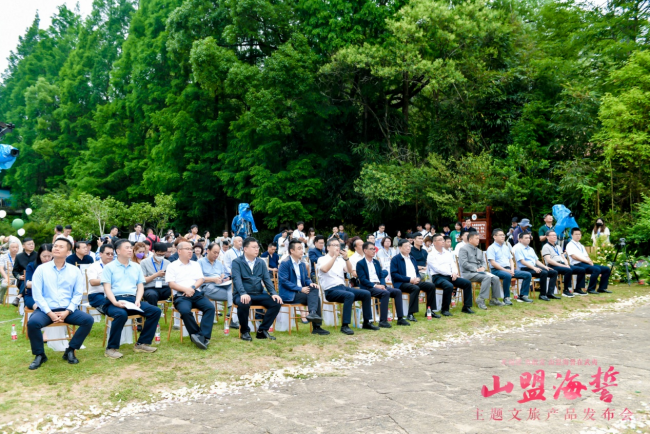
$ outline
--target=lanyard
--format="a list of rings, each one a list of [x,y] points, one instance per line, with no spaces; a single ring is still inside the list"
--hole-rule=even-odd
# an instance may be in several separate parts
[[[11,263],[13,269],[13,267],[14,263],[12,259],[10,254],[8,254],[8,258]]]
[[[104,266],[102,262],[100,262],[100,265],[103,270]]]
[[[553,248],[557,256],[560,256],[560,252],[558,252],[557,247],[558,246],[553,246]]]
[[[153,257],[151,258],[154,269],[157,274],[158,271],[156,265],[156,264]],[[161,271],[163,267],[163,266],[161,263]]]
[[[574,241],[572,241],[580,250],[580,251],[584,253],[584,249],[581,244],[578,243]]]
[[[235,253],[235,254],[237,257],[241,256],[242,253],[240,253],[235,249],[233,249]]]

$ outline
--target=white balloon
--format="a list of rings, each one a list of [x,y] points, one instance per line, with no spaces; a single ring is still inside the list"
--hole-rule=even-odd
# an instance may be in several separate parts
[[[19,228],[21,229],[18,229],[17,233],[19,236],[23,236],[25,233],[25,229],[23,228]]]
[[[31,208],[27,208],[25,211],[25,212],[27,215],[31,215],[33,211],[32,210]]]
[[[5,210],[0,210],[0,218],[5,218],[7,214]]]

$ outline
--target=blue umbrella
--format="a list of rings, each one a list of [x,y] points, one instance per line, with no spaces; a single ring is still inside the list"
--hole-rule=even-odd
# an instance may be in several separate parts
[[[553,216],[556,220],[555,231],[558,235],[559,239],[563,240],[565,237],[565,231],[570,229],[579,227],[574,217],[570,210],[563,205],[557,204],[552,207]]]

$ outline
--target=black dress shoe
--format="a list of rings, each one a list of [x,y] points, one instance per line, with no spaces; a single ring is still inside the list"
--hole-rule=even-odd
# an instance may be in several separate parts
[[[310,334],[325,335],[329,335],[330,333],[330,332],[320,327],[314,327],[312,333]]]
[[[611,293],[613,292],[606,289],[602,289],[604,290],[599,290],[596,292],[601,293]]]
[[[558,300],[562,298],[554,295],[554,294],[550,294],[547,296],[549,299],[553,299]]]
[[[200,335],[196,334],[192,334],[191,336],[190,334],[191,341],[199,348],[205,350],[207,349],[207,345],[205,343],[204,337]]]
[[[274,336],[270,335],[268,331],[266,330],[262,331],[258,331],[256,335],[256,338],[259,339],[263,339],[276,340],[276,338]]]
[[[545,301],[550,301],[550,300],[547,296],[543,295],[541,295],[540,294],[539,299]]]
[[[20,306],[19,305],[20,299],[17,297],[15,297],[11,304],[16,307]]]
[[[378,324],[379,327],[382,328],[392,328],[391,324],[387,321],[380,321]]]
[[[397,325],[404,326],[410,326],[410,323],[406,320],[403,318],[401,318],[397,320]]]
[[[598,292],[594,290],[590,290],[586,292],[589,294],[596,295],[597,293]]]
[[[440,313],[444,316],[454,316],[448,311],[443,311]]]
[[[437,318],[437,319],[441,318],[441,315],[436,313],[437,312],[432,312],[432,318]]]
[[[64,353],[62,357],[62,358],[70,364],[78,364],[79,362],[77,358],[75,356],[75,350],[71,348],[67,348]]]
[[[40,355],[37,355],[34,360],[29,366],[29,370],[33,370],[37,369],[44,363],[48,360],[47,356],[44,354]]]
[[[343,325],[340,330],[343,333],[347,335],[353,335],[354,333],[354,331],[347,325]]]
[[[239,329],[240,325],[239,322],[233,321],[231,321],[230,326],[230,328]]]
[[[322,318],[314,312],[310,312],[306,317],[306,319],[310,322],[318,321],[322,321]]]
[[[463,313],[471,314],[475,314],[475,312],[469,307],[463,307],[462,310]]]
[[[417,322],[417,320],[412,313],[407,316],[407,320],[411,322]]]
[[[244,332],[246,333],[242,333],[241,338],[243,340],[248,341],[252,341],[252,338],[249,332]]]
[[[367,323],[365,323],[362,325],[362,329],[366,329],[375,331],[379,330],[379,327],[376,326],[369,322]]]

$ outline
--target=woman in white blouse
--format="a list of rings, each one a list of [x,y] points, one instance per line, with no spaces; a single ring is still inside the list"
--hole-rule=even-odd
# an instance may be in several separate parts
[[[609,229],[606,227],[602,218],[598,218],[595,223],[594,227],[592,231],[592,238],[593,246],[596,246],[610,243],[609,237],[610,233]]]

